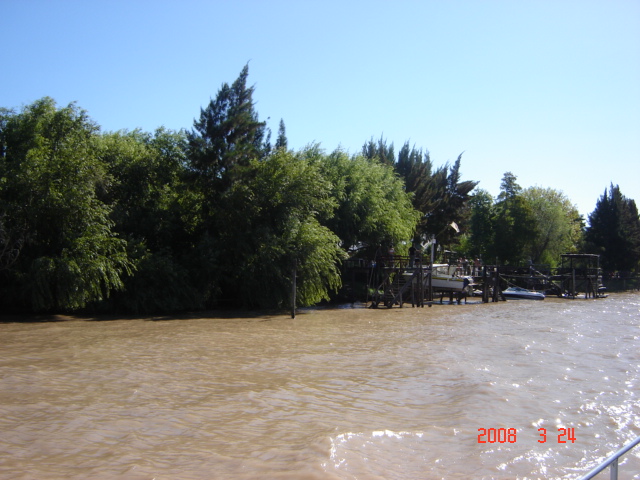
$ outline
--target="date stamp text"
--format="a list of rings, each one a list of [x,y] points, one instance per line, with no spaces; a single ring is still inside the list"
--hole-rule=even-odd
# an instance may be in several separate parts
[[[478,443],[517,443],[518,431],[514,428],[478,428]],[[553,437],[557,437],[557,443],[576,443],[575,428],[566,428],[562,427],[557,429],[557,433],[548,434],[546,428],[538,428],[538,443],[546,443],[549,438],[553,442]]]

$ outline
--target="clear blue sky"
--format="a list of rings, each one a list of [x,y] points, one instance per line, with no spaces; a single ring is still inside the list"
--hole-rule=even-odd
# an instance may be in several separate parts
[[[378,0],[232,0],[225,1],[101,0],[0,0],[0,29],[3,41],[0,50],[0,107],[18,107],[51,95],[61,106],[75,100],[105,130],[141,128],[149,132],[162,125],[172,129],[191,128],[200,110],[217,92],[223,82],[232,83],[248,61],[260,119],[267,120],[275,138],[280,118],[284,119],[290,147],[297,149],[316,141],[328,152],[339,146],[355,154],[369,138],[383,136],[399,150],[405,140],[430,151],[435,166],[454,161],[462,151],[462,180],[480,180],[480,187],[497,196],[503,173],[513,171],[522,187],[539,186],[562,190],[585,216],[593,210],[600,195],[612,182],[619,185],[623,194],[640,204],[640,0],[440,0],[436,1]]]

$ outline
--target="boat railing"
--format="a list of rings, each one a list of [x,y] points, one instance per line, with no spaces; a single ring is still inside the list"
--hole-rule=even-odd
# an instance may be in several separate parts
[[[640,443],[640,435],[634,440],[610,456],[599,465],[585,475],[579,478],[578,480],[587,480],[591,479],[608,467],[610,466],[610,480],[618,480],[618,459]]]

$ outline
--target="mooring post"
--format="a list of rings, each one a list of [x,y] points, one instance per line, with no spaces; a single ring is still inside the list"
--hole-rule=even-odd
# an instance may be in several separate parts
[[[487,274],[487,266],[483,264],[482,269],[483,286],[482,301],[484,303],[488,303],[489,299],[489,282]]]
[[[297,259],[294,259],[294,263],[292,275],[292,281],[291,304],[291,319],[295,318],[296,312],[296,293],[297,285],[296,287],[297,267]]]
[[[428,296],[428,300],[432,303],[434,298],[433,295],[433,288],[432,279],[434,264],[435,250],[434,252],[435,244],[435,237],[433,237],[431,245],[430,264],[429,272],[428,287],[429,291]]]
[[[419,274],[420,296],[420,305],[423,309],[424,308],[425,302],[425,293],[424,276],[424,272],[422,260],[421,258],[419,265],[420,271],[419,269]]]

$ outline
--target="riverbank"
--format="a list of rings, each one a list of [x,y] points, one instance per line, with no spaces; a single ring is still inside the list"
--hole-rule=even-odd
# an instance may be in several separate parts
[[[0,314],[0,323],[36,323],[59,322],[104,322],[122,320],[162,321],[175,320],[208,319],[228,319],[233,318],[244,319],[290,317],[290,310],[263,310],[257,311],[224,309],[210,310],[150,315],[120,314],[56,313],[37,314],[25,312],[18,313]],[[325,303],[315,306],[300,308],[296,310],[297,315],[319,310],[365,309],[369,306],[362,301],[350,302],[345,301],[339,303],[335,302]],[[439,297],[432,303],[432,307],[455,306],[475,306],[483,304],[481,296],[474,296],[465,298],[459,305],[455,300],[452,304],[447,297],[441,303]],[[544,301],[559,301],[563,302],[584,300],[584,296],[573,299],[553,297],[549,295]],[[637,292],[633,290],[611,291],[613,296]],[[402,309],[412,309],[423,310],[430,307],[412,307],[410,303],[405,303]],[[510,300],[514,302],[526,302],[526,300]],[[387,311],[386,307],[373,310]],[[396,305],[391,309],[395,310],[400,307]],[[496,303],[496,305],[505,303],[501,301]]]

